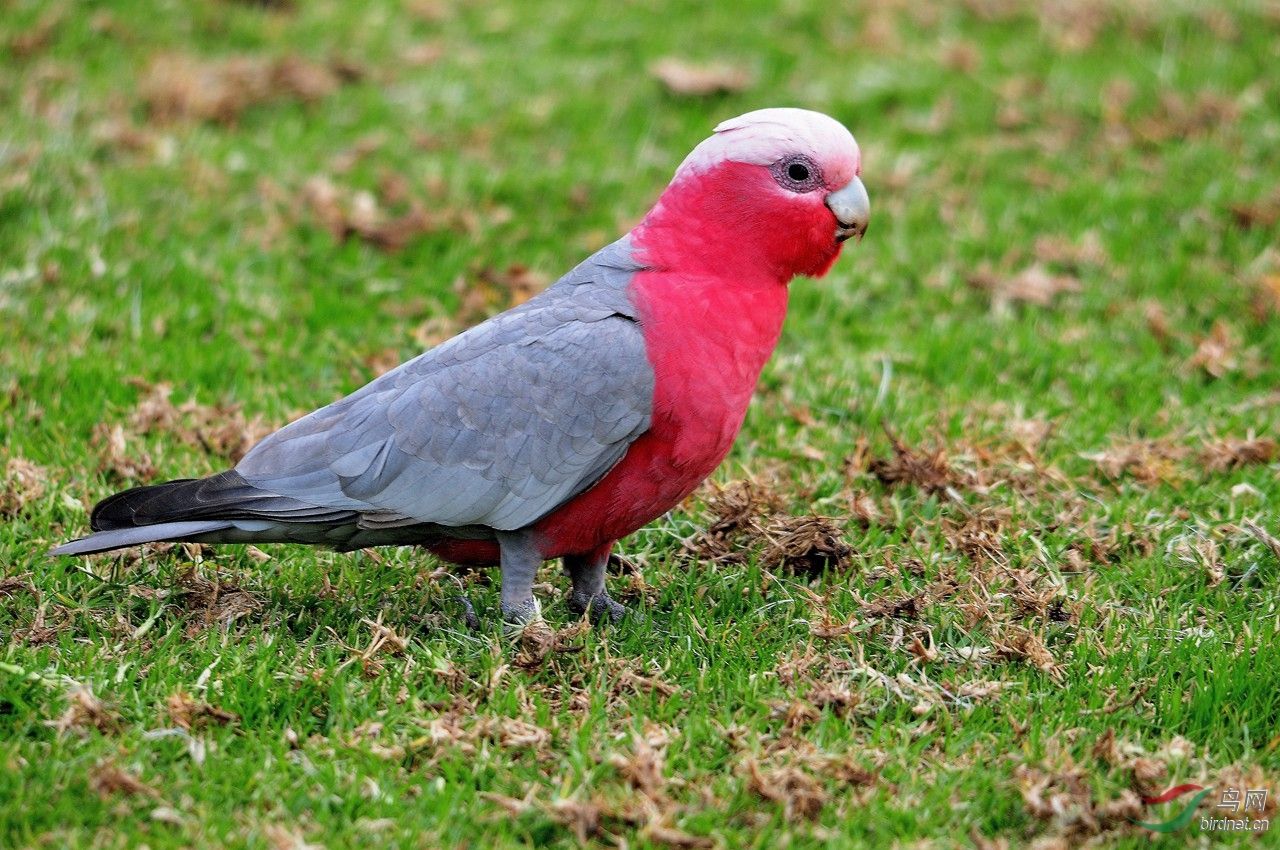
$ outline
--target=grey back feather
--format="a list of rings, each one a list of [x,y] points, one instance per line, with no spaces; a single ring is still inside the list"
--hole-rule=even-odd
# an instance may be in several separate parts
[[[538,296],[477,326],[385,374],[349,396],[296,421],[258,444],[235,469],[252,486],[322,507],[369,512],[447,526],[486,526],[505,531],[528,526],[592,485],[622,458],[631,442],[650,427],[655,379],[627,287],[640,267],[626,238],[601,250]]]

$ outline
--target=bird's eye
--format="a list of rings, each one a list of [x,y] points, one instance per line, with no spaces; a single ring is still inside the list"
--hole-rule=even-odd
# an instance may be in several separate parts
[[[818,188],[822,185],[822,179],[820,171],[810,158],[804,155],[791,155],[774,163],[771,170],[775,179],[783,188],[796,193],[805,193]]]

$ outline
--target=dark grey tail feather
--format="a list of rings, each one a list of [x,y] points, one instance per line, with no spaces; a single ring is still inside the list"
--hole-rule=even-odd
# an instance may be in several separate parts
[[[95,534],[58,546],[50,555],[85,555],[152,542],[197,540],[230,542],[269,541],[326,542],[335,533],[341,540],[352,535],[358,515],[352,511],[320,507],[254,487],[233,469],[204,479],[183,479],[125,490],[100,501],[91,512],[90,525]],[[344,534],[340,529],[351,528]]]
[[[180,521],[101,531],[59,546],[49,552],[51,556],[73,556],[94,554],[151,542],[165,541],[172,542],[187,540],[231,528],[233,523],[226,521]]]
[[[456,528],[424,523],[386,527],[365,528],[354,522],[329,523],[249,520],[197,520],[171,522],[101,531],[59,546],[48,553],[52,556],[74,556],[94,554],[151,542],[250,543],[289,543],[314,545],[345,551],[377,546],[427,545],[445,538],[484,539],[493,532],[475,526]]]
[[[441,537],[485,538],[493,533],[488,529],[472,526],[453,528],[420,522],[388,512],[366,512],[316,506],[254,487],[233,469],[204,479],[184,479],[130,489],[113,495],[99,502],[91,512],[90,525],[95,534],[66,543],[52,550],[50,555],[86,555],[152,542],[303,543],[347,550],[368,546],[421,544]]]
[[[185,490],[187,484],[196,483],[198,479],[178,479],[161,484],[136,487],[116,493],[98,502],[92,510],[90,517],[90,528],[97,532],[156,523],[156,519],[147,520],[149,503],[163,500],[157,497],[171,496],[175,490]]]
[[[92,530],[101,531],[187,520],[260,520],[318,523],[340,523],[353,521],[358,515],[353,511],[321,507],[257,488],[248,482],[233,469],[202,479],[184,479],[126,490],[102,500],[92,511],[90,522]]]

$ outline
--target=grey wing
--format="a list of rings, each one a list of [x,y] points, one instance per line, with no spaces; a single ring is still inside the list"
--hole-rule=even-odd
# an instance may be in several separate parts
[[[542,303],[502,315],[383,376],[358,392],[291,425],[267,439],[242,460],[236,470],[254,486],[319,506],[389,514],[417,521],[453,526],[482,525],[506,531],[529,525],[593,484],[621,459],[631,443],[650,426],[654,380],[640,327],[632,317],[607,308],[612,296],[593,306],[590,291],[547,296]]]

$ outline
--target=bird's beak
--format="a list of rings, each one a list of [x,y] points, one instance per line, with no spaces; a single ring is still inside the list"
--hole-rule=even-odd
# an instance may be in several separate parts
[[[856,237],[860,241],[866,230],[869,222],[870,208],[869,197],[863,184],[856,175],[842,188],[827,195],[825,199],[826,206],[831,210],[837,220],[836,241],[843,242],[852,237]]]

